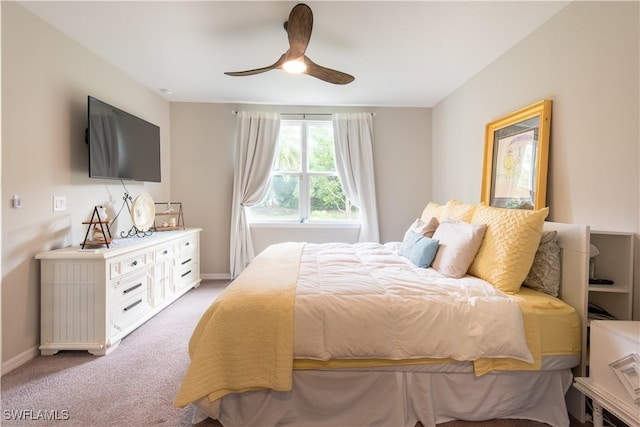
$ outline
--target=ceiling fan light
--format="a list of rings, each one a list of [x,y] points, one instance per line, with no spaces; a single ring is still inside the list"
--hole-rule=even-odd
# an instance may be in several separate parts
[[[296,74],[304,72],[306,69],[306,65],[303,61],[299,60],[292,60],[285,62],[282,66],[282,68],[286,71],[290,73]]]

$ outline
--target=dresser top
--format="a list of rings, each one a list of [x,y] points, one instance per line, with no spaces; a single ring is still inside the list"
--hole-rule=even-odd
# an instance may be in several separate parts
[[[82,249],[81,245],[72,246],[39,253],[34,257],[37,259],[104,259],[109,258],[130,252],[154,246],[194,234],[199,232],[203,229],[197,228],[190,228],[185,230],[179,230],[155,232],[150,235],[142,237],[133,237],[119,238],[115,239],[109,244],[109,248],[105,246],[97,247],[86,247]]]

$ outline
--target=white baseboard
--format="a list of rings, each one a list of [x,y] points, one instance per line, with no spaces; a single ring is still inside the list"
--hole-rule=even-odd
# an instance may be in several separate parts
[[[40,353],[38,345],[27,350],[5,362],[3,362],[1,367],[2,375],[4,375],[21,366],[30,360],[39,357]]]
[[[221,273],[217,274],[202,274],[200,275],[201,279],[206,280],[230,280],[230,273],[225,273],[219,274]]]

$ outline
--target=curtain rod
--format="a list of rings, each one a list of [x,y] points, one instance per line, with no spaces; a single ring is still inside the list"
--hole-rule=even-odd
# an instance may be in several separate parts
[[[307,116],[311,115],[322,116],[331,116],[335,113],[309,113],[301,112],[297,113],[285,112],[281,112],[278,114],[285,115],[296,115]],[[238,111],[236,110],[232,110],[233,115],[238,113]],[[374,111],[368,114],[370,114],[373,116],[377,115]]]

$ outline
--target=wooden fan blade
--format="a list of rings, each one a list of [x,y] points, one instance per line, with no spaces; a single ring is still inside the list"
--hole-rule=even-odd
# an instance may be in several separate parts
[[[284,62],[287,54],[285,53],[273,64],[266,67],[248,70],[244,71],[232,72],[225,72],[224,74],[231,76],[246,76],[258,74],[266,72],[275,69],[280,68]]]
[[[306,56],[304,56],[304,61],[307,67],[305,73],[309,75],[330,83],[337,84],[341,85],[351,83],[355,78],[349,74],[328,68],[321,66],[316,64],[312,61]]]
[[[309,42],[312,30],[313,22],[313,15],[310,7],[305,4],[299,3],[291,11],[288,20],[285,24],[285,28],[288,34],[289,46],[289,52],[288,59],[296,59],[303,56],[305,52]]]

